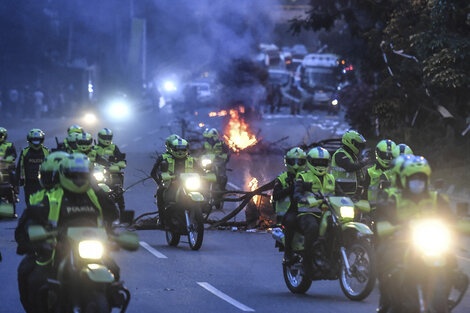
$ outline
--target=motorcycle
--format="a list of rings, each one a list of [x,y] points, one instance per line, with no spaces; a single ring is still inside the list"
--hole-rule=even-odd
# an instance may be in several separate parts
[[[299,216],[308,215],[321,216],[319,226],[319,238],[313,244],[311,251],[305,251],[305,239],[302,233],[296,232],[292,241],[292,246],[294,263],[291,265],[283,264],[283,276],[288,289],[293,293],[305,293],[310,287],[313,280],[339,280],[342,291],[350,300],[357,301],[365,299],[372,291],[376,281],[375,264],[375,255],[371,243],[372,232],[366,225],[353,221],[355,212],[354,204],[348,197],[341,197],[325,196],[319,193],[307,195],[305,204],[299,204]],[[280,252],[284,250],[285,241],[283,228],[275,228],[272,233]]]
[[[11,161],[3,159],[3,157],[0,157],[0,218],[10,218],[15,217],[16,208],[16,204],[18,201],[12,182],[13,182],[13,178],[14,172],[12,168],[15,164]]]
[[[206,220],[214,208],[218,210],[222,210],[224,205],[223,196],[224,195],[220,192],[225,190],[225,186],[222,186],[216,181],[212,182],[207,182],[207,186],[204,187],[207,191],[208,206],[204,207],[203,210],[204,219]],[[201,168],[203,169],[206,174],[212,173],[217,176],[221,175],[226,176],[225,167],[220,164],[214,154],[203,154],[199,159]],[[219,172],[224,171],[224,174]]]
[[[182,173],[177,177],[164,173],[162,176],[163,181],[166,182],[175,179],[172,185],[176,188],[175,197],[175,202],[165,203],[163,219],[166,233],[166,239],[169,246],[177,246],[180,240],[181,235],[188,235],[189,246],[193,250],[199,250],[202,245],[204,233],[204,221],[202,213],[202,208],[208,203],[201,192],[201,176],[196,173]],[[214,176],[208,176],[208,179],[216,180]],[[171,192],[169,189],[165,192]]]
[[[449,313],[460,303],[468,287],[469,281],[468,276],[458,269],[455,254],[455,234],[463,224],[459,221],[455,229],[438,217],[424,215],[417,219],[409,221],[407,225],[393,225],[387,222],[380,222],[377,226],[379,237],[389,236],[392,245],[387,245],[387,251],[381,253],[391,253],[384,260],[388,266],[382,266],[385,272],[381,274],[388,278],[385,284],[390,284],[390,307],[388,312]]]
[[[113,162],[115,160],[109,160],[104,158],[100,156],[96,158],[98,162],[94,163],[93,175],[96,181],[100,187],[110,194],[113,201],[117,203],[119,207],[121,214],[124,210],[124,200],[122,195],[124,190],[123,191],[124,175],[122,169],[126,167],[125,161]]]
[[[130,251],[136,251],[139,247],[139,240],[137,234],[125,232],[118,235],[108,234],[105,229],[97,227],[70,227],[65,230],[47,230],[41,225],[31,225],[28,230],[29,237],[32,242],[44,242],[52,247],[60,246],[63,257],[58,257],[53,251],[52,255],[57,258],[54,267],[54,273],[48,279],[47,285],[38,290],[38,299],[48,299],[42,303],[37,304],[43,307],[47,307],[46,312],[89,312],[110,313],[113,307],[120,308],[121,313],[126,311],[131,297],[130,292],[124,286],[123,281],[117,281],[112,270],[113,261],[107,253],[112,250],[124,249]]]

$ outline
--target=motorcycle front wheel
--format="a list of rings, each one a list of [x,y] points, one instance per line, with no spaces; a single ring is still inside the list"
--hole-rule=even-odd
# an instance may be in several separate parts
[[[376,279],[375,262],[375,255],[370,243],[364,240],[362,240],[352,244],[352,245],[346,248],[346,252],[350,267],[350,273],[347,272],[345,264],[342,264],[340,276],[340,285],[343,292],[350,300],[356,301],[360,301],[368,297],[374,287]]]
[[[288,266],[283,263],[283,274],[285,282],[289,290],[293,293],[298,294],[302,294],[306,292],[310,288],[312,281],[305,273],[302,262],[296,262],[295,264]]]
[[[180,235],[173,232],[169,230],[167,230],[166,233],[166,240],[169,246],[177,246],[179,243],[180,239]]]
[[[186,210],[186,215],[189,220],[188,226],[188,237],[189,245],[192,250],[199,250],[202,245],[204,234],[204,222],[202,214],[200,209],[193,209],[192,211]]]

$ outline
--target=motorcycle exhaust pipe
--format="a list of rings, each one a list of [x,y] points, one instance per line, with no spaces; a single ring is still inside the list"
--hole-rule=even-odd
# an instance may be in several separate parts
[[[343,262],[345,266],[348,276],[352,275],[351,274],[351,271],[349,262],[347,256],[346,251],[344,247],[341,247],[341,253],[343,260]]]

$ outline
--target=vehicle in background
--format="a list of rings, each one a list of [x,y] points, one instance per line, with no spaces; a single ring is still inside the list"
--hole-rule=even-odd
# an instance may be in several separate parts
[[[281,68],[285,67],[284,60],[278,47],[274,44],[260,44],[259,47],[260,53],[257,55],[256,60],[264,65],[264,66],[269,67],[276,67]]]
[[[337,55],[331,54],[308,54],[304,59],[301,65],[297,68],[295,76],[296,82],[301,95],[301,102],[305,110],[319,109],[327,110],[330,113],[339,112],[338,90],[341,80],[341,76],[339,64]]]
[[[308,50],[306,49],[305,45],[299,44],[295,45],[294,45],[290,51],[292,55],[293,59],[304,59],[304,57],[308,54]]]

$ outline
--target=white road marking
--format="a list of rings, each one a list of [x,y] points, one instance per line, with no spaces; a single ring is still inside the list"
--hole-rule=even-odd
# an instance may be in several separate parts
[[[120,145],[121,148],[125,148],[129,145],[125,144]]]
[[[155,249],[145,242],[143,241],[139,241],[140,245],[156,257],[165,259],[168,257],[166,256]]]
[[[237,190],[241,190],[242,188],[230,182],[227,182],[227,186],[228,185]]]
[[[134,138],[133,141],[136,142],[142,139],[143,138],[139,136],[139,137]]]
[[[157,129],[155,129],[147,132],[149,134],[154,134],[160,131]]]
[[[241,310],[247,312],[255,312],[255,310],[243,304],[232,298],[226,294],[217,289],[210,284],[206,282],[197,282],[198,285],[210,292],[216,296],[227,302]]]

